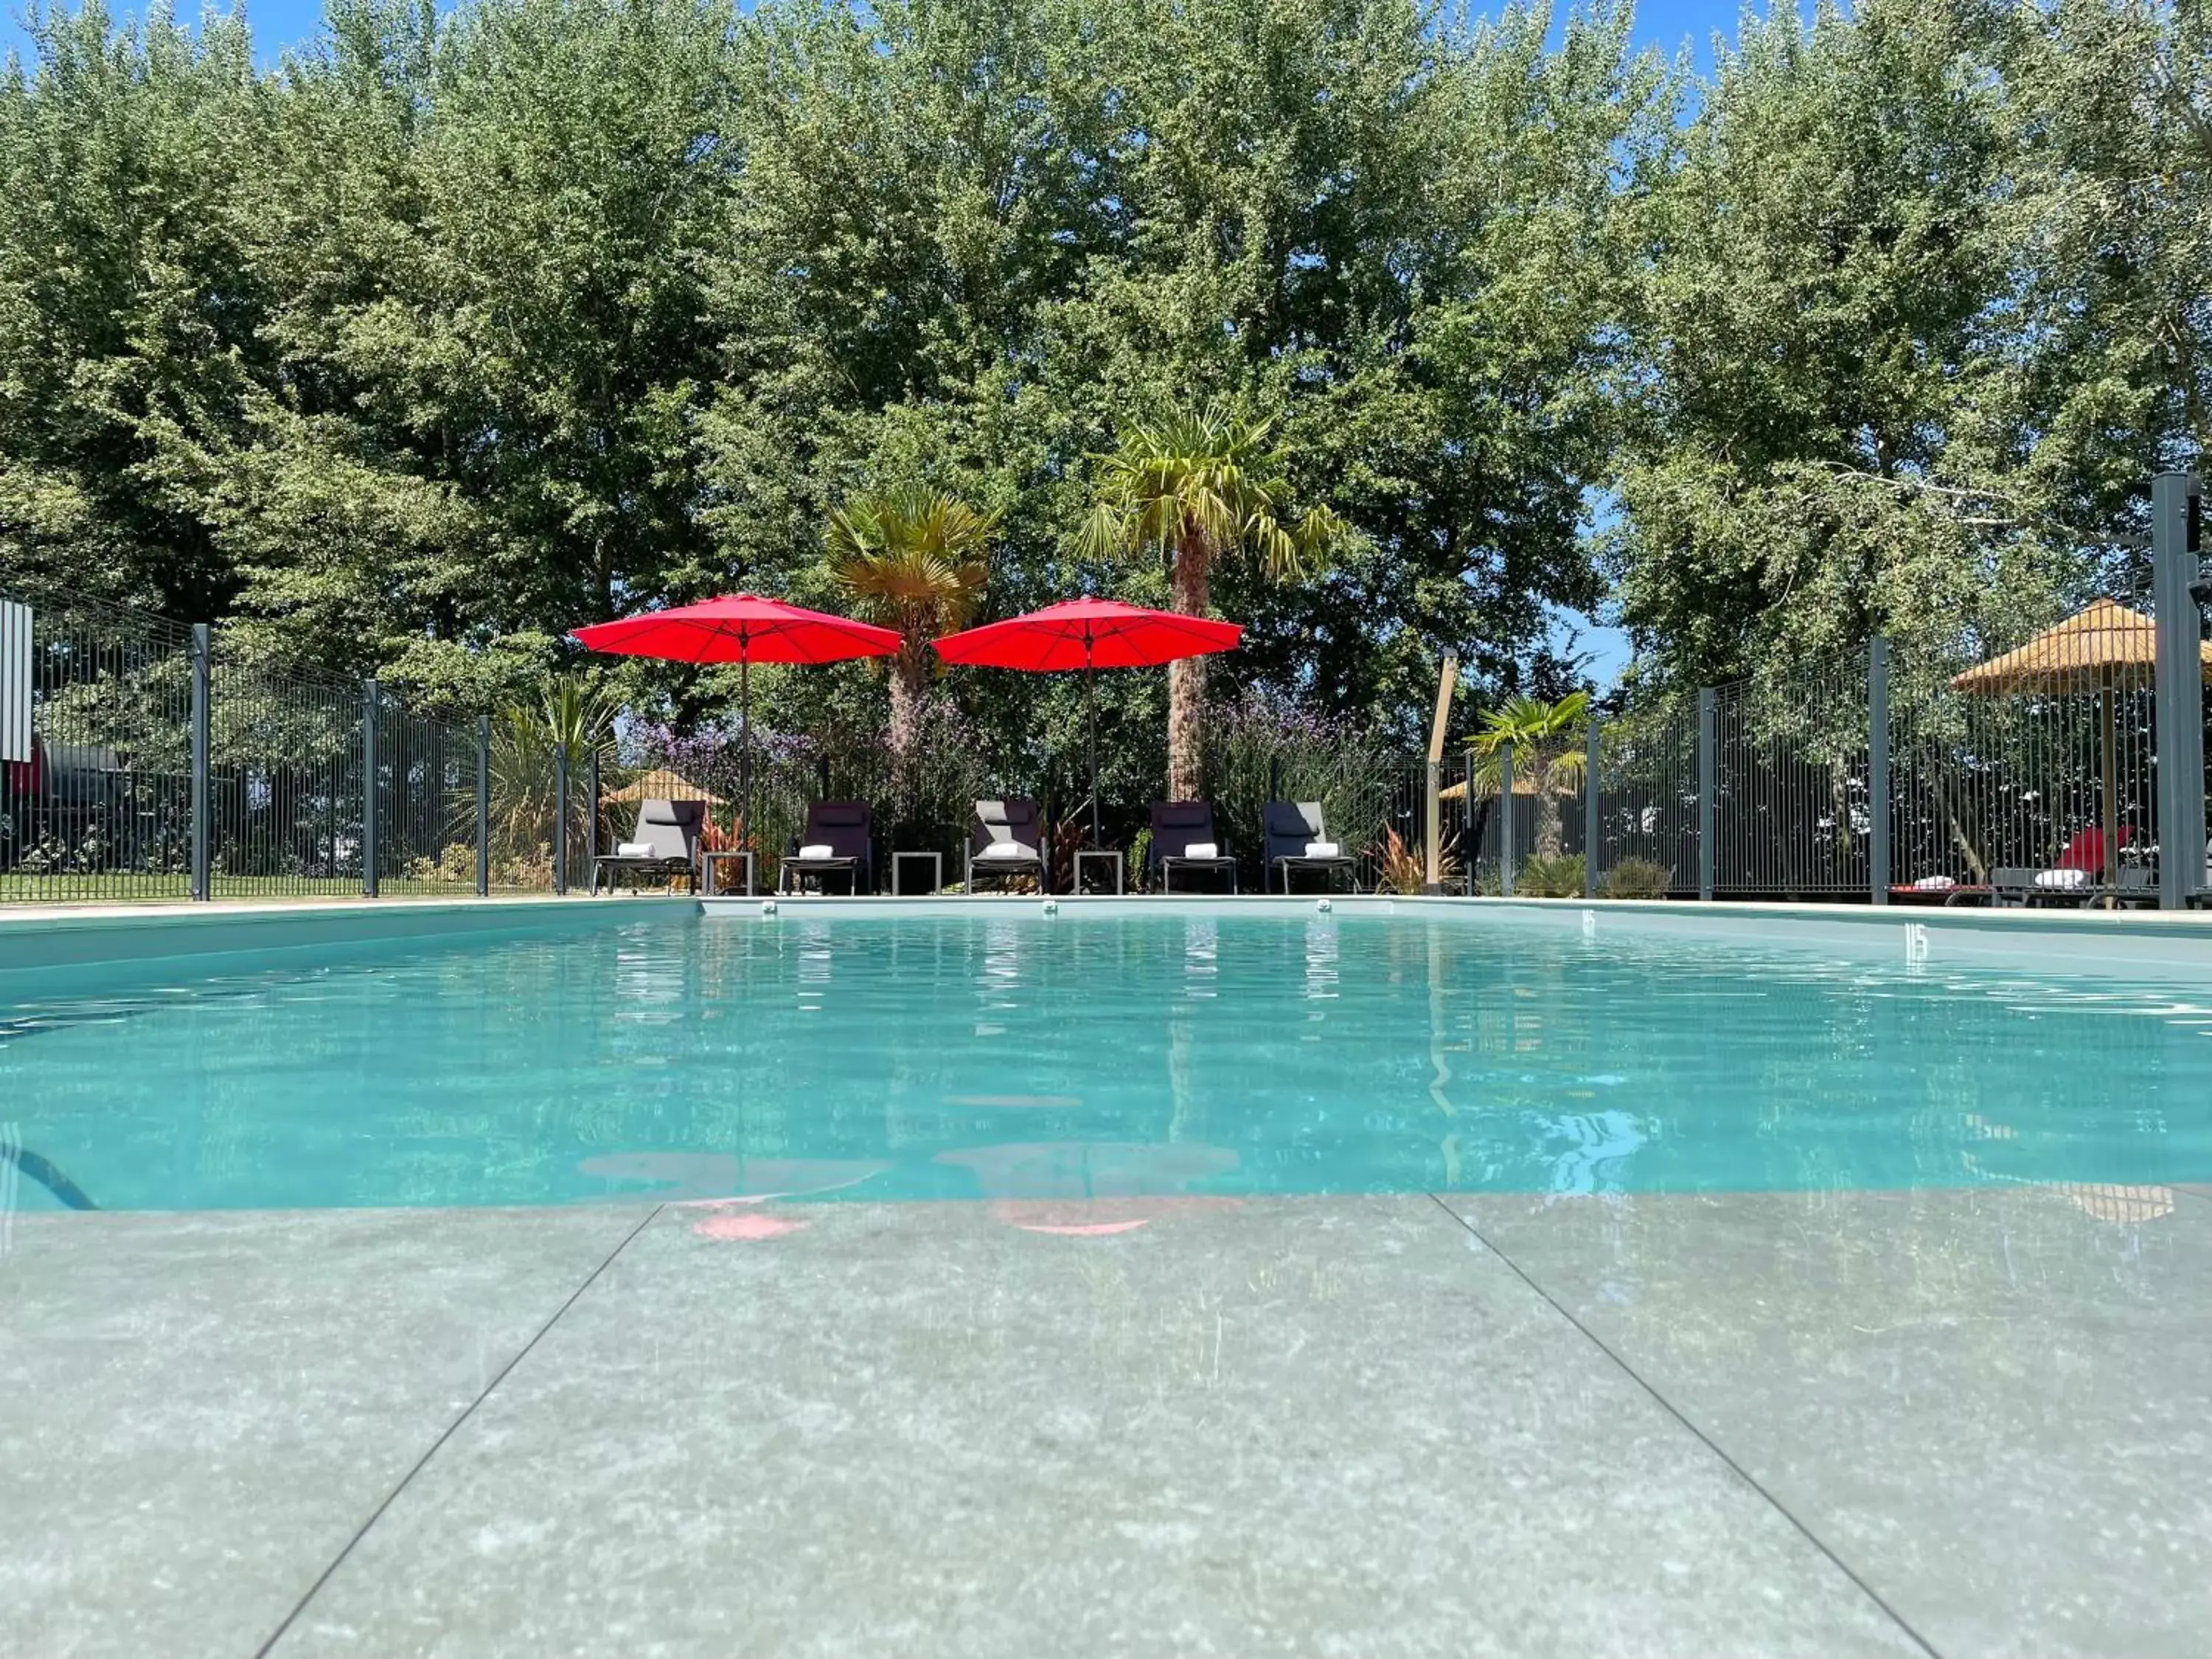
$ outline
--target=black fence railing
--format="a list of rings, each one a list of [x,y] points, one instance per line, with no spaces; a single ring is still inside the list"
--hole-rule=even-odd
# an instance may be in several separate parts
[[[1455,746],[1437,764],[1347,730],[1236,714],[1206,758],[1206,793],[1244,891],[1279,888],[1261,854],[1267,803],[1310,803],[1366,890],[1936,902],[2191,902],[2212,886],[2203,781],[2203,673],[2160,676],[2160,634],[2147,599],[2094,606],[1969,666],[1895,659],[1883,643],[1485,756]],[[979,799],[1033,795],[1051,824],[1050,885],[1067,891],[1078,850],[1103,842],[1133,888],[1144,875],[1145,803],[1098,802],[1095,839],[1083,757],[1041,749],[994,757],[949,708],[933,708],[904,754],[872,730],[680,739],[637,728],[590,740],[517,717],[453,723],[424,716],[374,684],[322,681],[265,667],[215,633],[80,598],[0,596],[0,902],[567,890],[591,886],[594,858],[638,837],[646,800],[704,802],[703,853],[752,852],[757,884],[770,889],[818,802],[860,802],[871,812],[873,890],[932,885],[896,855],[921,853],[928,875],[957,884]],[[2195,781],[2159,764],[2162,744],[2185,757]],[[717,860],[720,887],[739,884],[742,866]]]
[[[481,733],[412,713],[374,684],[328,683],[273,670],[228,650],[221,635],[77,596],[2,594],[0,605],[0,902],[69,902],[468,892],[477,888],[475,788]],[[526,863],[514,885],[550,885]]]

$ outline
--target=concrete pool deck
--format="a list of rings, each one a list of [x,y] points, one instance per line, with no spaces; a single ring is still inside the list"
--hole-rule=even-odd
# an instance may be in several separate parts
[[[0,1259],[1,1595],[10,1653],[40,1655],[1103,1654],[2196,1656],[2212,1625],[2212,1194],[2184,1188],[2019,1188],[1648,1198],[1480,1196],[941,1204],[625,1205],[539,1210],[14,1216]]]

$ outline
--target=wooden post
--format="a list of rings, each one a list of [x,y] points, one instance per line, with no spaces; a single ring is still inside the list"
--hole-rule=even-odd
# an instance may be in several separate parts
[[[1447,654],[1442,665],[1425,771],[1425,893],[1441,892],[1441,767],[1449,717],[1456,683],[1457,661],[1455,654]]]

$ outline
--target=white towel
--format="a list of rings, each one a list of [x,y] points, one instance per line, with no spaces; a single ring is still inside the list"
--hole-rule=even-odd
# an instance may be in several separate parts
[[[654,848],[650,842],[627,842],[617,844],[615,856],[624,859],[642,859],[654,856]]]
[[[1217,844],[1212,842],[1194,842],[1188,844],[1181,856],[1192,860],[1212,859],[1218,856]]]
[[[2052,869],[2039,872],[2034,878],[2033,884],[2039,889],[2061,890],[2075,890],[2090,884],[2090,872],[2077,869]]]
[[[1947,874],[1936,874],[1917,878],[1912,884],[1916,890],[1930,891],[1949,890],[1958,884],[1955,878]]]
[[[837,856],[834,846],[824,843],[813,843],[801,846],[798,856],[802,860],[827,860]]]
[[[1330,859],[1340,856],[1339,844],[1331,841],[1316,841],[1306,843],[1305,854],[1309,858]]]
[[[1034,850],[1018,842],[992,842],[981,850],[976,856],[983,858],[1034,860],[1037,855]]]

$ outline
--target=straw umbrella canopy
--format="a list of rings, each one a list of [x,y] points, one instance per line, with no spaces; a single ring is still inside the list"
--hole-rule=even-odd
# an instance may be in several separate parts
[[[665,768],[653,769],[623,788],[607,793],[602,798],[608,804],[641,804],[650,799],[670,800],[699,800],[717,806],[726,804],[720,798]]]
[[[1534,797],[1539,793],[1539,781],[1534,774],[1516,772],[1513,781],[1513,793],[1516,797]],[[1465,779],[1443,787],[1437,793],[1440,799],[1455,801],[1465,799],[1468,794],[1468,782]]]
[[[2152,619],[2102,596],[2081,612],[2038,635],[2021,647],[1963,672],[1950,681],[1953,690],[1979,696],[2098,696],[2102,754],[2102,836],[2106,887],[2117,887],[2118,846],[2116,817],[2116,693],[2123,685],[2142,685],[2155,667],[2157,630]],[[2204,678],[2212,680],[2212,642],[2199,645]]]

